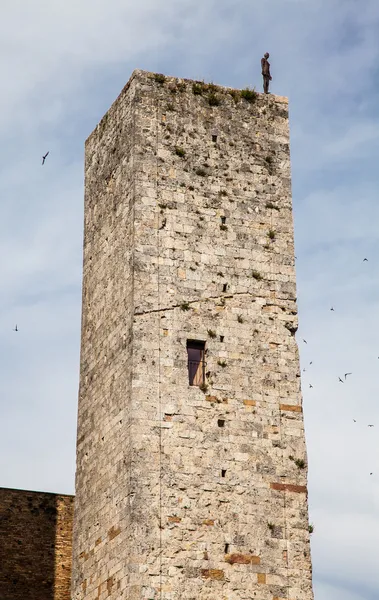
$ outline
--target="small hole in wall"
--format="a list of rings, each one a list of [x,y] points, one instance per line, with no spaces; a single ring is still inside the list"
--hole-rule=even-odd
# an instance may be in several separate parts
[[[226,543],[224,549],[224,553],[227,554],[228,554],[229,550],[229,543]]]
[[[227,290],[227,284],[225,284],[227,283],[223,284],[223,292],[226,292]]]
[[[224,469],[222,469],[221,472],[221,477],[224,478],[225,478],[226,474],[226,470]]]
[[[221,224],[225,224],[226,222],[226,218],[225,216],[221,216]]]
[[[217,136],[216,134],[212,134],[212,140],[214,143],[217,142]]]
[[[224,342],[224,335],[220,335],[220,341],[221,343]]]
[[[223,428],[225,424],[225,420],[223,419],[218,419],[217,424],[218,422],[218,427],[222,428],[222,426]]]

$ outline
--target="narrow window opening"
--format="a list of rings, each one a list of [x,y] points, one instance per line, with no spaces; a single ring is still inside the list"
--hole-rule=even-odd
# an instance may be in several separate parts
[[[204,385],[205,381],[205,342],[197,340],[187,340],[188,373],[189,377],[189,386],[200,386]]]
[[[220,342],[223,343],[224,341],[224,335],[220,335]]]
[[[223,419],[218,419],[217,424],[218,422],[218,427],[222,428],[222,426],[223,428],[225,424],[225,420]]]
[[[221,224],[225,224],[226,222],[226,218],[225,216],[221,216]]]
[[[212,140],[214,143],[217,142],[217,136],[216,134],[212,134]]]
[[[229,553],[229,543],[226,543],[224,549],[224,553],[227,554]]]
[[[224,470],[223,468],[221,471],[221,477],[224,478],[225,478],[226,472],[225,468]]]
[[[223,285],[223,292],[226,292],[227,290],[227,285],[225,282]]]

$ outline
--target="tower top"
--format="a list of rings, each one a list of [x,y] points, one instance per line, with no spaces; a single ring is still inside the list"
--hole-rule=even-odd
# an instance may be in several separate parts
[[[169,89],[173,96],[180,94],[190,93],[198,96],[202,96],[207,100],[210,105],[216,107],[228,103],[232,106],[244,102],[250,103],[252,105],[259,101],[263,108],[263,104],[272,106],[276,105],[279,110],[282,109],[287,110],[288,104],[288,98],[284,96],[257,92],[254,87],[248,87],[240,89],[224,86],[212,82],[208,83],[203,81],[164,75],[160,73],[151,72],[139,69],[135,69],[132,73],[128,81],[118,96],[112,104],[110,108],[115,107],[128,91],[134,82],[140,82],[143,86],[153,82],[165,88]],[[109,111],[107,111],[102,120],[106,120]]]

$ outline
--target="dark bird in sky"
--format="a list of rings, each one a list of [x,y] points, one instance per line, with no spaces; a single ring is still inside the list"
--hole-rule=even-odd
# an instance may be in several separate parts
[[[311,365],[313,361],[310,361],[309,365],[310,364]]]
[[[334,308],[332,307],[329,309],[332,311],[334,311]]]
[[[309,388],[313,388],[313,385],[311,384],[309,384]]]
[[[303,368],[303,372],[307,371],[305,370],[307,369]]]
[[[374,474],[372,473],[371,471],[370,475]]]
[[[303,342],[307,344],[307,342],[304,338],[303,341]]]
[[[373,424],[369,424],[368,427],[374,427],[374,425]]]
[[[339,376],[338,380],[339,378],[339,382],[344,383],[344,382]]]
[[[356,420],[354,419],[353,420],[356,424]]]
[[[17,332],[18,330],[17,324],[16,324],[14,329],[12,330],[15,331]]]
[[[353,374],[351,373],[345,373],[344,375],[346,381],[347,376]]]
[[[365,258],[364,257],[363,262],[368,261],[368,260],[369,259]]]
[[[42,165],[44,165],[46,159],[49,154],[49,150],[44,156],[43,154],[42,161]]]

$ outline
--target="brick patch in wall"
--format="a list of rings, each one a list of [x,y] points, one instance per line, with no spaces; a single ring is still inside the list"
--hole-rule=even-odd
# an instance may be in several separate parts
[[[260,563],[260,558],[261,557],[248,554],[244,554],[236,553],[232,554],[226,555],[225,560],[227,562],[230,564],[252,564],[259,565]]]
[[[300,412],[301,414],[302,410],[302,407],[299,405],[294,405],[280,404],[280,409],[281,411]]]
[[[120,527],[118,527],[112,526],[110,530],[108,532],[108,538],[110,541],[112,540],[119,535],[121,531]]]
[[[298,493],[307,493],[307,487],[305,486],[289,484],[277,483],[271,483],[270,485],[271,489],[273,489],[279,491],[286,491]]]
[[[201,572],[201,576],[206,579],[220,580],[224,580],[225,576],[223,570],[213,569],[202,569]]]

